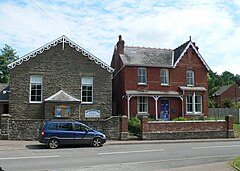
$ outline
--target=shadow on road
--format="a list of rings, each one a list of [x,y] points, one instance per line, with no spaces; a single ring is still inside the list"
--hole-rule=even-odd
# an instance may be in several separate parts
[[[45,145],[41,144],[38,144],[34,145],[26,145],[26,149],[27,148],[31,150],[40,149],[47,149],[49,148]]]
[[[27,148],[31,150],[38,150],[45,149],[49,149],[46,145],[42,144],[38,144],[34,145],[26,145],[26,149]],[[59,149],[72,148],[95,148],[89,145],[63,145],[59,147]]]

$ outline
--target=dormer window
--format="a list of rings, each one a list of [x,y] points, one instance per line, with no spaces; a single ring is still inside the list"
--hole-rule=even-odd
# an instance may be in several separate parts
[[[138,84],[147,84],[147,73],[146,68],[140,67],[138,69]]]
[[[194,86],[195,81],[194,80],[194,71],[192,70],[187,70],[186,75],[187,82],[187,86]]]

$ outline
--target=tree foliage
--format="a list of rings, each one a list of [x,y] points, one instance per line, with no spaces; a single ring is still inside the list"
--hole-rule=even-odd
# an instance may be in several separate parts
[[[9,68],[8,70],[7,65],[13,62],[18,59],[17,52],[8,45],[6,43],[2,50],[1,48],[0,59],[0,83],[7,83],[9,80]]]

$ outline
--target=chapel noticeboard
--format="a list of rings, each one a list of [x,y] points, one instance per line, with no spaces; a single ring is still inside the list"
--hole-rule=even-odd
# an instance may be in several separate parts
[[[85,118],[100,118],[100,110],[91,109],[89,110],[85,110]]]

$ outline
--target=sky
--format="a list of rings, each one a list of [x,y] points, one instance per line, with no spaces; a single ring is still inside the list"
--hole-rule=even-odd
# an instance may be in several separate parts
[[[126,46],[154,47],[159,48],[174,49],[189,40],[189,35],[199,48],[199,52],[214,73],[220,74],[225,71],[240,75],[240,0],[119,0],[115,1],[111,0],[0,0],[0,50],[7,44],[16,50],[17,54],[21,57],[30,52],[50,42],[55,39],[64,35],[99,58],[106,63],[110,65],[111,60],[114,48],[118,40],[118,35],[122,35]]]

